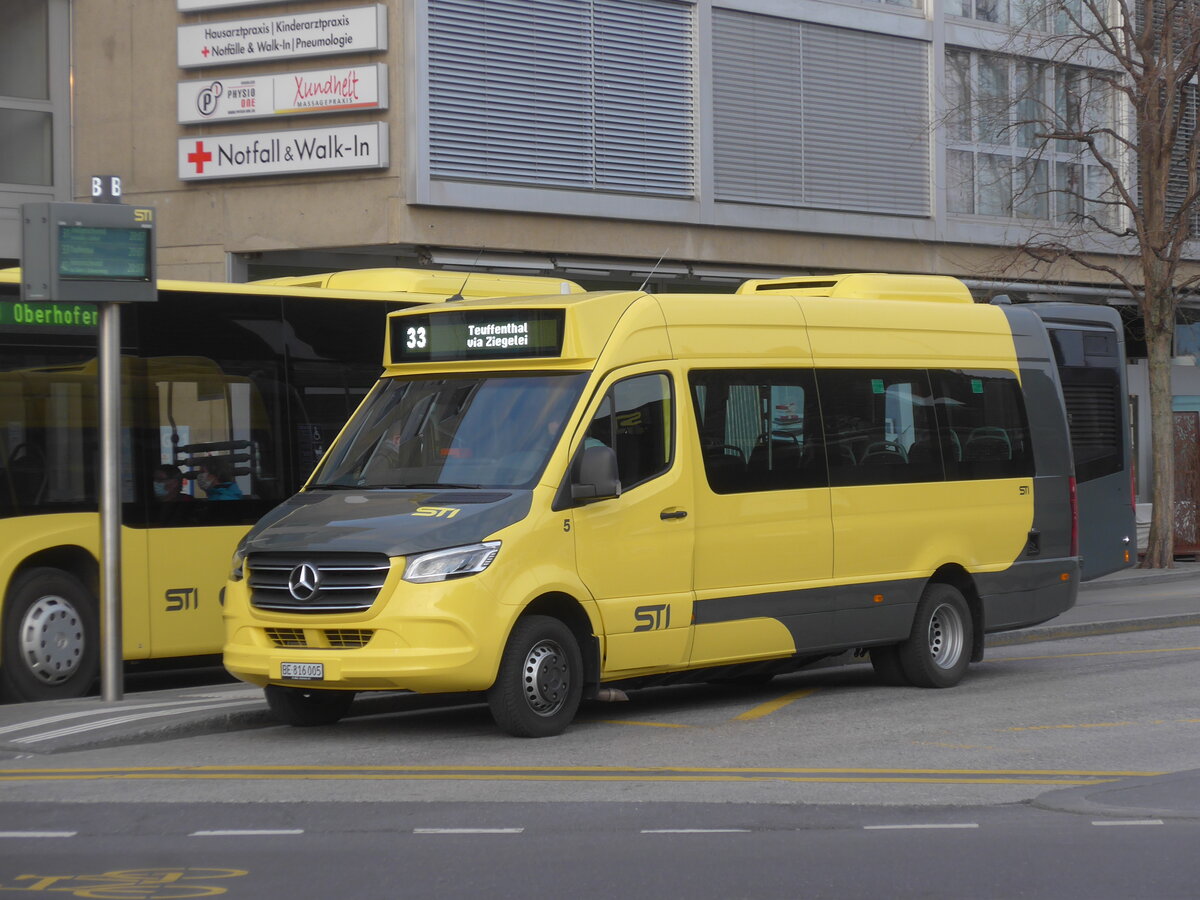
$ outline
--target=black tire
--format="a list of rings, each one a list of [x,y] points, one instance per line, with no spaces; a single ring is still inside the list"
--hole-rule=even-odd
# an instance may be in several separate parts
[[[502,656],[496,681],[487,692],[488,704],[496,724],[508,734],[519,737],[546,737],[560,734],[573,720],[581,700],[583,684],[582,655],[575,636],[559,619],[532,614],[518,621],[511,634]]]
[[[337,722],[347,714],[355,697],[355,692],[272,685],[267,685],[264,690],[267,703],[272,713],[285,724],[298,727],[307,727],[331,725]]]
[[[98,677],[100,650],[99,604],[92,592],[74,575],[56,568],[38,567],[23,573],[14,580],[6,596],[3,614],[0,659],[0,697],[8,701],[39,701],[83,696],[92,689]]]
[[[870,651],[870,660],[873,668],[881,683],[890,686],[906,686],[911,684],[904,672],[899,655],[899,644],[879,647],[873,647]]]
[[[914,686],[932,688],[945,688],[955,686],[965,675],[971,656],[973,624],[969,608],[961,593],[951,585],[931,583],[925,589],[918,604],[910,637],[899,646],[898,656],[904,674]]]

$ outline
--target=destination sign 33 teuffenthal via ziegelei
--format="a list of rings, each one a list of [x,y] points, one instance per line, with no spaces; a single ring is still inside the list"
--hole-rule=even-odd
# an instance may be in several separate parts
[[[263,176],[337,170],[385,168],[389,165],[386,122],[311,129],[182,138],[178,142],[178,175],[182,181]]]

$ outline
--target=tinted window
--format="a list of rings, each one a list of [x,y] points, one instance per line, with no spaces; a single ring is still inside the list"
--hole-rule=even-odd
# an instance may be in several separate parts
[[[664,472],[670,467],[673,456],[673,406],[670,380],[663,373],[632,377],[615,383],[606,394],[587,429],[585,445],[598,441],[612,447],[617,453],[619,476],[623,489],[627,490]]]
[[[932,375],[935,389],[938,424],[948,478],[952,480],[997,478],[1031,476],[1034,472],[1033,457],[1020,387],[1013,373],[989,371],[934,371]]]
[[[807,370],[701,370],[690,372],[689,378],[706,476],[711,489],[719,494],[825,486],[826,474],[821,425],[812,373]]]
[[[1067,412],[1077,480],[1083,482],[1121,471],[1124,457],[1121,424],[1120,366],[1124,364],[1118,354],[1116,336],[1110,331],[1100,329],[1053,327],[1049,332],[1060,374]]]

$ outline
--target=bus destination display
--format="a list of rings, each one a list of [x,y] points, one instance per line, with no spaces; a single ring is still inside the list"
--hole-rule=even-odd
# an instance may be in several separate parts
[[[149,280],[151,268],[149,230],[141,228],[65,226],[59,225],[58,277],[89,279],[96,278],[141,281]]]
[[[499,312],[494,310],[474,311],[469,310],[397,317],[391,320],[391,354],[393,363],[556,357],[562,353],[564,310],[525,309]]]

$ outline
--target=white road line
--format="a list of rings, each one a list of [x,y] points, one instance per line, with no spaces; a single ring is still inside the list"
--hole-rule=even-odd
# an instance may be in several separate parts
[[[283,835],[297,835],[305,833],[303,829],[228,829],[226,830],[204,830],[193,832],[188,836],[197,837],[230,836],[260,836]]]
[[[0,831],[0,838],[66,838],[76,836],[77,832],[71,831]]]
[[[126,712],[131,710],[152,709],[167,707],[195,708],[199,704],[211,703],[215,697],[206,696],[192,699],[140,704],[132,704],[115,709],[106,707],[60,714],[0,727],[0,734],[15,732],[82,718],[110,715],[116,712]]]
[[[713,828],[709,829],[701,828],[677,828],[673,829],[642,829],[640,833],[645,834],[709,834],[732,833],[749,833],[751,829],[733,828]]]
[[[941,823],[939,824],[907,824],[885,825],[869,825],[863,826],[864,830],[910,830],[933,829],[977,829],[979,826],[975,823]]]
[[[181,708],[158,709],[153,711],[116,716],[103,720],[79,724],[38,734],[30,735],[13,739],[13,744],[31,744],[63,737],[148,719],[182,715],[197,711],[205,711],[251,705],[262,705],[262,700],[242,700],[222,703],[210,703],[203,705],[194,705]]]
[[[413,834],[520,834],[524,832],[524,827],[519,828],[413,828]]]
[[[1095,826],[1128,826],[1151,825],[1162,825],[1164,821],[1157,819],[1148,819],[1144,820],[1101,820],[1093,821],[1091,824]]]

